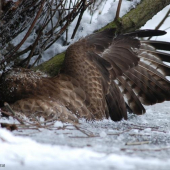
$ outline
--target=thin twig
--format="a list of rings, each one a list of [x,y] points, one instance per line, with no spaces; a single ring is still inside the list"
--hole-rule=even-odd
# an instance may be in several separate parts
[[[122,2],[122,0],[119,0],[118,7],[117,8],[116,15],[114,21],[118,20],[119,18],[120,11]]]
[[[9,104],[5,102],[4,104],[7,109],[8,109],[10,113],[6,112],[2,110],[0,111],[3,113],[8,116],[10,116],[17,120],[19,122],[23,125],[25,123],[19,118],[17,117],[19,116],[17,116],[9,105]],[[10,114],[11,112],[12,114],[13,115]]]
[[[123,151],[129,150],[128,151],[130,150],[135,151],[148,151],[146,152],[150,151],[148,152],[155,151],[159,151],[166,150],[170,150],[170,147],[165,147],[167,148],[163,148],[151,149],[140,149],[136,148],[132,149],[128,148],[121,148],[122,152]]]
[[[169,16],[170,12],[170,9],[169,9],[164,17],[160,22],[155,28],[155,30],[157,30],[162,26],[165,21]],[[153,37],[149,37],[148,40],[149,40]]]
[[[42,3],[40,8],[31,26],[22,40],[17,46],[14,50],[13,54],[10,55],[5,57],[5,59],[1,61],[1,65],[2,64],[8,59],[11,58],[16,51],[21,47],[26,40],[30,34],[36,23],[42,11],[45,1],[45,0],[42,2]]]
[[[149,144],[151,142],[149,141],[144,141],[140,142],[129,142],[125,144],[127,145],[138,145]]]
[[[85,131],[78,127],[79,126],[74,125],[75,128],[80,131],[84,134],[88,136],[89,137],[95,137],[95,135],[93,133],[89,134],[85,132]]]
[[[84,12],[88,6],[89,5],[91,4],[92,2],[88,4],[88,5],[84,4],[86,3],[86,0],[83,0],[81,13],[80,14],[75,28],[71,37],[71,39],[75,39],[74,38],[79,26],[82,19],[82,17],[84,13]]]
[[[16,116],[15,112],[14,112],[7,102],[5,102],[4,105],[12,114],[14,116]]]

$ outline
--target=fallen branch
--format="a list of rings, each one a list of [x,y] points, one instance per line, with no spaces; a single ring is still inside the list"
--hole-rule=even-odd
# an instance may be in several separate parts
[[[133,143],[129,142],[124,145],[138,145],[149,144],[151,142],[149,141],[144,141],[140,142],[131,142]]]
[[[150,149],[143,149],[133,148],[135,149],[127,148],[121,148],[121,151],[125,151],[127,150],[130,151],[128,150],[135,151],[148,151],[146,152],[156,151],[169,150],[170,150],[170,147],[166,147],[164,148]]]

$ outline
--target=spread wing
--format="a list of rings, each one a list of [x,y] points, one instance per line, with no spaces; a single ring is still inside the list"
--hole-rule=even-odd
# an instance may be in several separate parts
[[[123,119],[121,118],[127,119],[127,110],[139,115],[145,113],[145,109],[142,105],[150,105],[168,100],[170,100],[170,83],[165,77],[170,75],[170,67],[163,63],[166,62],[170,62],[170,54],[158,50],[170,51],[170,43],[158,41],[139,40],[140,37],[163,35],[166,32],[155,30],[141,30],[121,35],[114,35],[115,29],[106,29],[108,30],[93,34],[82,39],[72,45],[67,49],[63,71],[64,73],[52,78],[42,76],[29,70],[15,69],[4,74],[0,80],[0,103],[5,101],[10,103],[12,108],[16,111],[21,112],[28,117],[35,118],[37,116],[41,116],[47,119],[58,120],[65,122],[74,122],[78,121],[78,118],[85,118],[89,120],[102,119],[110,116],[112,120],[117,121]]]
[[[170,100],[170,83],[165,77],[170,75],[170,67],[163,63],[165,62],[163,61],[170,62],[170,56],[168,53],[157,51],[160,50],[166,50],[170,51],[170,43],[158,41],[141,41],[137,38],[139,37],[156,36],[165,34],[165,31],[151,30],[143,30],[116,36],[113,35],[114,31],[113,29],[109,29],[99,33],[97,33],[91,36],[86,37],[87,45],[89,46],[87,54],[88,56],[90,55],[91,60],[98,70],[99,70],[103,84],[105,92],[105,98],[109,112],[110,117],[115,121],[123,119],[127,119],[127,109],[138,115],[145,113],[145,109],[142,105],[150,105],[168,100]]]

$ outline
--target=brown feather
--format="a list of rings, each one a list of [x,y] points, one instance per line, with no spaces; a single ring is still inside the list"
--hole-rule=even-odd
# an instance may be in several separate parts
[[[139,40],[138,37],[157,36],[165,34],[165,31],[155,30],[140,30],[133,32],[115,36],[115,29],[108,29],[88,36],[72,45],[67,49],[62,73],[55,77],[47,77],[40,73],[25,69],[13,69],[4,73],[1,77],[0,82],[0,102],[2,106],[4,102],[9,102],[13,110],[22,114],[31,120],[35,120],[39,117],[42,117],[46,120],[50,121],[59,120],[65,122],[78,122],[78,118],[84,118],[88,120],[99,120],[110,117],[115,121],[121,120],[122,118],[127,119],[127,109],[139,115],[144,113],[145,110],[142,104],[150,105],[170,99],[170,83],[166,78],[170,73],[170,67],[163,62],[170,62],[170,55],[165,52],[157,51],[157,49],[170,51],[170,43],[158,41]]]
[[[109,92],[106,96],[106,101],[108,106],[109,112],[109,114],[112,120],[115,121],[120,121],[123,117],[126,121],[127,117],[127,112],[125,102],[123,98],[122,94],[119,89],[117,85],[116,85],[114,81],[112,81],[109,91]]]

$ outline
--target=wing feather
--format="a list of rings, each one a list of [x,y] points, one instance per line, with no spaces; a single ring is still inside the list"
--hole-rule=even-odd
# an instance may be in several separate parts
[[[115,29],[105,29],[107,30],[90,35],[70,46],[67,50],[62,74],[56,77],[50,78],[35,76],[37,77],[31,76],[31,71],[19,71],[21,77],[16,74],[11,74],[4,79],[3,80],[3,75],[0,81],[0,87],[1,101],[14,102],[11,106],[16,110],[25,112],[28,116],[31,112],[32,116],[39,115],[44,115],[44,118],[54,118],[63,121],[77,121],[77,118],[83,117],[89,120],[96,119],[102,119],[109,116],[115,121],[121,120],[122,118],[127,119],[127,109],[139,115],[144,113],[145,110],[142,104],[152,105],[158,102],[162,102],[166,100],[170,100],[170,83],[166,78],[166,76],[170,76],[170,67],[163,62],[170,62],[170,54],[158,50],[170,51],[170,43],[160,41],[146,40],[139,40],[140,37],[157,36],[163,35],[167,32],[158,30],[140,30],[120,35],[115,35]],[[9,94],[7,93],[11,88],[15,89]]]
[[[121,90],[122,88],[122,94],[124,95],[124,99],[127,100],[127,103],[133,113],[140,115],[144,113],[145,113],[145,109],[141,103],[139,99],[135,93],[134,90],[130,84],[121,76],[117,78],[119,87],[120,87]]]
[[[154,104],[158,102],[162,102],[170,99],[170,84],[166,77],[170,75],[170,67],[163,63],[163,61],[170,62],[170,55],[164,52],[156,51],[156,49],[162,50],[166,50],[170,51],[170,43],[158,41],[137,40],[137,36],[138,37],[156,36],[163,35],[167,32],[158,30],[141,30],[117,36],[113,38],[112,43],[109,38],[109,43],[106,43],[106,37],[103,38],[104,42],[104,48],[100,48],[102,45],[102,38],[92,40],[88,36],[88,43],[94,43],[93,53],[99,54],[99,56],[107,61],[110,65],[108,71],[110,75],[110,81],[115,80],[119,82],[117,85],[110,82],[108,86],[109,90],[109,94],[106,94],[106,99],[110,114],[111,118],[114,120],[118,120],[122,117],[127,117],[121,115],[118,103],[119,103],[120,95],[124,96],[124,101],[127,100],[127,104],[130,109],[136,114],[142,114],[146,111],[141,103],[148,105]],[[125,101],[121,102],[123,109],[126,104]],[[107,35],[111,33],[111,29],[109,29],[108,34],[104,33]],[[119,94],[120,89],[123,89],[121,93]],[[115,96],[117,92],[119,97]],[[124,110],[122,110],[122,114],[124,114]],[[103,70],[107,69],[106,66]],[[99,71],[102,72],[102,69]],[[101,64],[100,62],[97,64]]]
[[[123,117],[126,121],[127,117],[127,112],[125,102],[123,98],[123,96],[120,90],[114,81],[112,81],[111,84],[109,91],[109,92],[106,96],[106,101],[108,106],[109,112],[109,114],[112,120],[116,121],[120,121]]]

